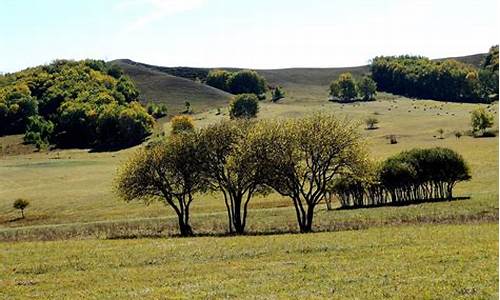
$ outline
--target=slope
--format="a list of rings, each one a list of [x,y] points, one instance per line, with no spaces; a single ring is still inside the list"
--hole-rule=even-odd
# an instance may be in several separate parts
[[[185,102],[189,101],[193,110],[197,112],[221,106],[226,106],[230,99],[231,95],[225,92],[188,79],[174,76],[135,63],[129,60],[115,60],[114,63],[121,67],[128,76],[135,82],[141,93],[140,100],[145,103],[149,102],[162,103],[166,104],[169,110],[169,115],[177,114],[184,110]]]

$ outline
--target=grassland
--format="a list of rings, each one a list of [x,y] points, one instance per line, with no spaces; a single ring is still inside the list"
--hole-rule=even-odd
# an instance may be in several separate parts
[[[173,212],[159,202],[146,207],[141,203],[125,203],[116,197],[112,190],[112,181],[117,167],[135,149],[128,149],[119,152],[103,153],[89,153],[83,150],[69,150],[4,156],[0,163],[0,239],[9,240],[57,239],[64,238],[165,236],[175,233]],[[477,220],[483,218],[489,221],[498,217],[498,138],[475,138],[464,136],[457,140],[454,135],[455,130],[466,132],[469,127],[469,113],[476,105],[405,99],[386,94],[379,95],[379,101],[351,104],[330,103],[318,97],[308,102],[298,100],[292,91],[292,96],[277,104],[262,103],[260,118],[281,118],[298,116],[318,110],[336,113],[361,122],[368,116],[376,116],[380,121],[378,130],[362,130],[374,159],[381,159],[405,149],[416,147],[446,146],[454,149],[463,155],[471,165],[473,180],[457,185],[456,195],[472,197],[467,200],[442,203],[431,203],[413,206],[352,211],[340,211],[326,212],[324,207],[320,207],[316,223],[317,230],[339,230],[393,224],[426,222],[431,223],[459,223],[463,220]],[[255,233],[274,232],[292,232],[296,229],[291,201],[276,194],[272,194],[264,198],[260,197],[253,200],[250,205],[249,230]],[[203,234],[223,234],[226,227],[225,207],[219,194],[197,195],[192,208],[194,231]],[[18,197],[30,199],[32,205],[27,209],[27,219],[18,219],[19,213],[11,208],[12,200]],[[204,126],[227,116],[217,115],[214,109],[193,116],[197,126]],[[391,145],[385,137],[391,134],[398,136],[398,144]],[[437,131],[440,127],[445,130],[444,139],[439,139]],[[499,105],[495,104],[487,108],[496,113]],[[0,141],[8,138],[7,142],[12,142],[12,137],[3,137]],[[167,122],[164,129],[169,130]]]
[[[0,253],[3,263],[0,270],[0,297],[9,299],[24,298],[84,298],[88,299],[165,298],[191,298],[209,299],[232,298],[269,299],[291,298],[370,299],[393,298],[410,299],[496,299],[498,295],[498,265],[492,263],[498,256],[497,224],[482,224],[476,225],[408,226],[303,235],[291,235],[220,238],[144,239],[136,240],[42,242],[0,244]]]
[[[262,102],[258,118],[291,118],[317,111],[331,112],[358,122],[373,159],[382,159],[405,149],[440,146],[452,148],[462,154],[471,166],[473,180],[457,185],[455,195],[471,197],[465,200],[394,207],[328,211],[322,206],[318,208],[314,226],[319,233],[304,235],[289,234],[297,231],[292,202],[276,194],[256,198],[251,201],[248,224],[249,237],[224,237],[227,221],[221,196],[216,194],[197,195],[192,207],[192,227],[201,237],[186,239],[168,238],[176,233],[174,213],[162,204],[125,203],[113,194],[112,184],[116,169],[136,148],[113,152],[91,152],[84,150],[54,150],[47,152],[33,152],[33,148],[22,144],[21,136],[0,136],[0,298],[32,297],[45,298],[126,298],[141,297],[218,298],[225,297],[268,298],[271,294],[278,298],[458,298],[488,299],[498,297],[498,235],[498,137],[476,138],[465,135],[458,139],[453,135],[457,131],[468,133],[470,113],[477,105],[409,99],[381,93],[377,101],[348,104],[331,103],[326,100],[328,80],[340,69],[302,70],[307,76],[300,77],[300,69],[267,72],[270,83],[283,85],[288,96],[279,103]],[[227,117],[227,110],[217,115],[217,107],[224,107],[228,99],[214,95],[201,99],[193,117],[197,126],[202,127]],[[23,220],[11,206],[14,198],[28,198],[31,203]],[[372,115],[380,121],[378,130],[364,130],[362,120]],[[484,106],[496,116],[494,131],[498,131],[498,103]],[[398,144],[390,145],[387,135],[396,135]],[[163,121],[158,128],[169,132],[169,124]],[[185,93],[205,93],[197,86]],[[176,105],[183,105],[183,96],[178,96]],[[444,129],[444,139],[439,138],[438,129]],[[166,74],[155,74],[163,79]]]

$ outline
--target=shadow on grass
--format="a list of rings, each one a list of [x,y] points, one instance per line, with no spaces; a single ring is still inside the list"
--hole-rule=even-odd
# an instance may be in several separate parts
[[[411,201],[399,202],[392,202],[376,204],[356,206],[348,206],[340,207],[330,210],[331,211],[346,210],[350,210],[366,208],[389,207],[401,207],[421,204],[428,203],[445,202],[449,202],[467,200],[471,198],[470,196],[463,196],[461,197],[455,197],[451,199],[431,199]]]

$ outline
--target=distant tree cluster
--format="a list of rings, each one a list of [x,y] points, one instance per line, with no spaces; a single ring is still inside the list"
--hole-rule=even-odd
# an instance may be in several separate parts
[[[392,56],[388,57],[382,56],[374,58],[371,65],[372,78],[376,81],[379,90],[410,97],[440,100],[476,102],[489,102],[498,96],[498,46],[491,48],[482,68],[478,69],[471,65],[465,64],[452,59],[441,61],[435,61],[419,56]]]
[[[132,81],[116,66],[97,60],[73,61],[59,60],[47,65],[31,68],[12,74],[1,76],[0,97],[0,134],[25,133],[25,141],[41,146],[52,143],[65,147],[90,147],[127,146],[139,143],[151,132],[154,120],[137,101],[138,91]]]
[[[206,80],[206,84],[233,94],[254,94],[262,98],[267,90],[267,84],[265,79],[255,71],[249,70],[244,70],[235,72],[231,72],[223,70],[213,70],[208,73]]]
[[[164,104],[157,104],[153,102],[151,102],[147,104],[146,109],[148,113],[149,114],[153,117],[156,118],[160,118],[166,116],[168,111],[167,106]]]
[[[458,182],[469,180],[471,177],[469,168],[462,156],[450,149],[437,147],[428,149],[415,149],[398,154],[383,161],[380,166],[374,167],[370,171],[359,174],[354,173],[339,178],[330,186],[331,190],[339,199],[342,207],[363,207],[393,204],[401,204],[429,200],[436,200],[453,199],[453,189]]]
[[[329,88],[331,100],[335,101],[348,102],[358,100],[369,101],[374,99],[376,94],[377,86],[375,82],[368,76],[364,76],[357,81],[353,77],[351,73],[342,73],[337,80],[332,81]]]
[[[174,210],[178,216],[181,235],[191,235],[192,231],[189,222],[189,208],[196,192],[204,192],[212,190],[221,191],[227,210],[229,231],[241,234],[245,232],[249,203],[254,195],[266,193],[272,189],[289,198],[294,205],[300,232],[308,232],[312,230],[314,209],[325,196],[329,183],[341,174],[360,169],[367,159],[361,137],[354,124],[346,120],[340,120],[330,115],[317,114],[300,119],[264,121],[257,122],[245,119],[223,121],[198,130],[182,131],[148,147],[142,148],[121,168],[116,180],[116,187],[119,195],[127,201],[138,200],[150,201],[156,199],[164,202]]]

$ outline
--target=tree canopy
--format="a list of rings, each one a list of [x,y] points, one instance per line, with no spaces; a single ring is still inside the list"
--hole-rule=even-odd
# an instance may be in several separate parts
[[[251,118],[256,117],[259,110],[259,101],[256,95],[252,94],[241,94],[236,96],[235,96],[233,100],[231,101],[229,109],[229,113],[231,118]]]
[[[374,99],[376,94],[377,86],[375,82],[369,76],[365,75],[361,78],[356,81],[350,72],[340,74],[339,78],[331,82],[329,90],[330,92],[331,100],[346,102],[353,101],[359,99],[365,101],[369,101]]]
[[[490,102],[490,94],[494,91],[496,85],[496,93],[498,93],[498,85],[491,84],[495,77],[498,78],[498,74],[490,71],[478,69],[471,65],[465,64],[452,59],[441,61],[436,61],[420,56],[414,56],[405,55],[401,56],[382,56],[374,58],[371,65],[372,78],[376,81],[378,88],[383,91],[411,97],[440,100],[455,101],[480,102]],[[488,59],[488,61],[494,61],[494,59]]]
[[[338,176],[344,173],[359,169],[366,162],[366,155],[357,124],[325,114],[316,114],[304,118],[279,121],[262,121],[252,129],[248,136],[247,156],[253,158],[253,164],[258,165],[261,171],[260,180],[283,196],[289,197],[293,202],[300,232],[308,232],[312,230],[314,211],[317,204],[325,198],[330,183]]]
[[[160,140],[147,147],[140,148],[119,171],[116,181],[116,190],[119,196],[126,201],[142,200],[147,203],[157,200],[163,202],[174,210],[178,218],[179,230],[181,235],[185,236],[194,234],[190,225],[190,206],[193,200],[194,193],[203,191],[207,188],[207,184],[202,175],[201,165],[206,161],[199,145],[200,141],[198,133],[190,131],[171,136],[165,140]]]
[[[3,75],[0,87],[0,134],[27,133],[27,141],[35,141],[38,134],[44,142],[54,143],[60,146],[71,147],[126,146],[137,144],[151,133],[154,120],[137,101],[138,90],[130,79],[122,74],[118,67],[98,60],[87,60],[79,61],[57,60],[50,64],[24,70],[16,73]],[[46,131],[47,126],[37,126],[45,123],[53,123],[53,130]],[[38,125],[34,127],[34,119]]]
[[[267,90],[267,83],[265,79],[255,71],[251,70],[243,70],[235,72],[231,72],[223,70],[213,70],[209,72],[206,80],[206,84],[233,94],[254,94],[258,96],[264,94]]]

